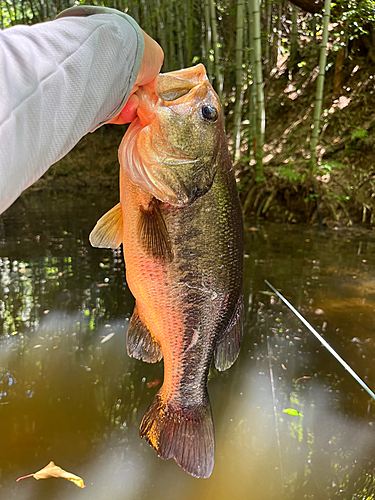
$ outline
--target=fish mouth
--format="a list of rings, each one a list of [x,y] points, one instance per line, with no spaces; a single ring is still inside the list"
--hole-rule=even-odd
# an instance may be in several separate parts
[[[137,114],[141,122],[144,127],[150,124],[156,117],[156,107],[180,104],[192,100],[197,92],[202,91],[202,98],[206,92],[205,88],[209,83],[205,68],[202,63],[193,67],[167,73],[161,73],[151,82],[139,88],[136,93],[140,101],[137,111]]]

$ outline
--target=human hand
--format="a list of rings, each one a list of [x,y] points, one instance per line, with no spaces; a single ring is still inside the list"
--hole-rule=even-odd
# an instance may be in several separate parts
[[[162,49],[159,44],[142,30],[145,44],[144,52],[141,64],[135,84],[132,89],[129,97],[123,109],[107,123],[121,125],[132,121],[135,119],[139,102],[138,98],[135,94],[139,87],[148,83],[155,79],[159,73],[164,59],[164,54]]]

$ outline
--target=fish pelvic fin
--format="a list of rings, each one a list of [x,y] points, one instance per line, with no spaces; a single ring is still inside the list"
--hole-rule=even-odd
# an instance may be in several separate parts
[[[239,355],[243,332],[244,301],[243,293],[241,295],[236,306],[235,311],[227,327],[216,343],[214,354],[214,363],[216,368],[220,371],[225,371],[233,365]]]
[[[163,356],[161,348],[158,342],[156,341],[147,327],[140,318],[137,311],[137,307],[135,307],[133,314],[130,320],[127,335],[127,351],[129,356],[150,363],[154,363],[161,360]]]
[[[173,458],[180,467],[189,474],[197,478],[207,478],[211,475],[214,464],[214,429],[210,403],[207,395],[202,405],[183,409],[180,405],[167,401],[159,390],[144,416],[140,426],[140,438],[145,437],[148,442],[156,451],[159,457],[165,460]]]
[[[162,213],[161,213],[159,201],[154,196],[151,200],[147,209],[140,207],[139,230],[139,236],[141,244],[146,253],[153,258],[162,262],[171,262],[173,259],[173,255],[170,238],[168,232]]]
[[[106,248],[111,248],[115,249],[119,247],[123,238],[123,222],[121,204],[119,203],[99,219],[89,237],[89,241],[93,247]]]

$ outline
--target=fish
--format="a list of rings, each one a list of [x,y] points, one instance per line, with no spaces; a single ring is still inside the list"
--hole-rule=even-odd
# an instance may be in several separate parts
[[[136,118],[129,127],[119,147],[120,179],[120,202],[99,220],[90,235],[90,243],[96,247],[117,248],[122,242],[126,272],[126,281],[135,299],[135,305],[127,332],[127,351],[130,356],[149,363],[164,360],[164,380],[140,423],[140,433],[164,460],[173,458],[182,469],[196,478],[208,478],[213,471],[215,443],[212,412],[207,389],[208,374],[213,361],[217,370],[224,371],[234,364],[239,354],[243,331],[243,227],[242,214],[234,172],[227,146],[220,101],[208,79],[203,64],[192,67],[158,75],[154,81],[138,89],[139,105]]]

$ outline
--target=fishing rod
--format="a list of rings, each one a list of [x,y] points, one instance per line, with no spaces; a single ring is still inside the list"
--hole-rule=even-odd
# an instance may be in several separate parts
[[[337,353],[328,343],[308,322],[293,306],[282,294],[275,289],[271,283],[266,280],[263,280],[266,284],[287,306],[322,344],[339,362],[352,376],[362,387],[371,397],[371,398],[375,400],[375,394],[348,364],[340,357]]]

